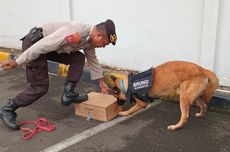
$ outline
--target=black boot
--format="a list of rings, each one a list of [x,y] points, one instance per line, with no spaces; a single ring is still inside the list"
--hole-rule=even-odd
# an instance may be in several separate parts
[[[19,124],[16,120],[17,114],[16,115],[15,111],[19,106],[16,105],[12,99],[11,98],[7,104],[6,102],[6,105],[0,109],[0,116],[4,124],[11,129],[16,130],[20,129],[20,125]]]
[[[76,83],[68,81],[65,83],[64,92],[61,98],[61,103],[63,106],[67,106],[71,104],[72,103],[78,103],[88,100],[88,96],[86,95],[81,95],[81,97],[78,93],[74,92],[74,89],[76,85]]]

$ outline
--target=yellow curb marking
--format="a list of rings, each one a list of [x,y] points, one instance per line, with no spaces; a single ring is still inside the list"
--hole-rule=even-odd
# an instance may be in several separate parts
[[[67,75],[69,66],[64,64],[59,64],[58,67],[59,67],[58,70],[58,75],[61,76],[66,77]]]
[[[0,61],[4,61],[9,59],[9,55],[11,54],[4,52],[0,52]]]

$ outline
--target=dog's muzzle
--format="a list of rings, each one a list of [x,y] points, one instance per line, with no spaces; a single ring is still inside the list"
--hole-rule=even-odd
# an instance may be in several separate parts
[[[125,100],[117,99],[117,103],[120,107],[121,106],[127,101]]]

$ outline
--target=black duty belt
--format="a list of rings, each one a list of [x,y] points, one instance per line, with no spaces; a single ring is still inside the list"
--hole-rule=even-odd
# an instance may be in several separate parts
[[[43,29],[39,27],[33,27],[29,32],[27,35],[29,40],[31,43],[35,43],[44,37],[42,31],[43,33]],[[23,39],[27,36],[24,36],[24,37],[19,40],[25,40]]]

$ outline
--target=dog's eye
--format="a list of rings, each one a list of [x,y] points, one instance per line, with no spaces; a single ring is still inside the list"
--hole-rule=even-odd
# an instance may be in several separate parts
[[[111,89],[109,89],[109,92],[115,95],[115,94],[119,94],[120,93],[120,89],[118,87],[114,87]]]

